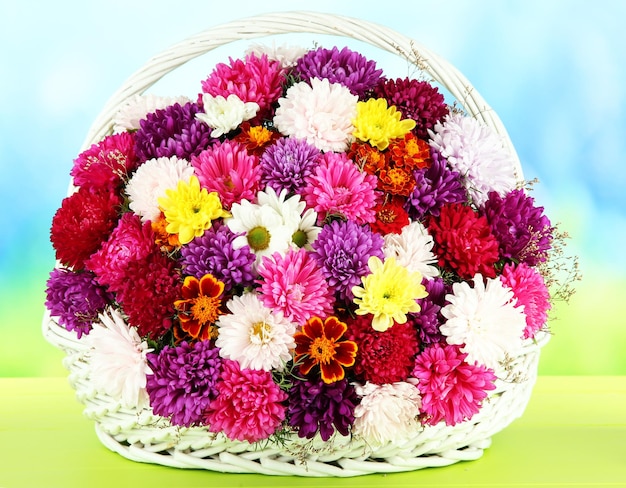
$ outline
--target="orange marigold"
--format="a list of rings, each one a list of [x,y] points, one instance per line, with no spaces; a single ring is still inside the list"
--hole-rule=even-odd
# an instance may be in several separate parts
[[[223,313],[222,306],[222,296],[224,289],[224,283],[218,280],[212,274],[206,274],[199,280],[193,276],[186,276],[181,290],[183,298],[175,301],[174,305],[179,312],[180,328],[194,339],[207,340],[214,338],[216,332],[214,324],[218,318]]]
[[[379,174],[379,186],[382,190],[394,195],[409,196],[415,186],[416,182],[411,172],[401,167],[396,167],[382,170]]]
[[[280,138],[280,134],[278,132],[270,130],[260,125],[251,126],[249,122],[244,122],[241,126],[241,132],[233,139],[243,144],[244,144],[249,154],[253,154],[260,156],[263,152],[266,146]]]
[[[432,163],[429,144],[425,141],[419,138],[411,132],[406,134],[403,138],[399,138],[391,141],[388,150],[391,158],[397,167],[402,167],[411,172],[414,170],[428,168]]]
[[[377,174],[381,170],[387,167],[389,159],[387,152],[383,152],[367,143],[363,143],[356,141],[358,142],[353,142],[348,153],[348,157],[355,162],[358,167],[363,171],[373,175]]]

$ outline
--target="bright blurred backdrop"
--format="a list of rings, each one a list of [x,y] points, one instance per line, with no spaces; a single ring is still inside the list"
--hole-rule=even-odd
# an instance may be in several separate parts
[[[351,16],[383,24],[424,44],[460,69],[503,120],[519,153],[527,179],[539,178],[534,194],[553,222],[559,222],[571,235],[569,251],[579,256],[584,278],[569,305],[559,306],[550,326],[555,335],[541,355],[540,374],[567,375],[626,375],[626,165],[626,35],[622,20],[626,18],[626,2],[553,0],[504,1],[500,0],[463,0],[378,2],[321,0],[315,2],[239,0],[235,3],[207,1],[117,0],[39,2],[30,0],[0,0],[0,194],[7,207],[0,215],[0,376],[63,376],[62,353],[44,341],[40,328],[47,279],[55,258],[48,240],[51,219],[66,193],[72,161],[77,155],[92,120],[122,82],[152,56],[188,36],[209,27],[255,14],[289,10],[315,10]],[[189,80],[193,97],[202,77],[208,75],[214,63],[208,63]],[[162,95],[183,94],[163,90]]]

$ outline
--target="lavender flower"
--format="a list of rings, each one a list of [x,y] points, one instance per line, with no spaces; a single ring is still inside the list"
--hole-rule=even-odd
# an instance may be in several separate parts
[[[322,268],[322,271],[330,286],[336,290],[341,298],[351,300],[355,297],[352,292],[353,286],[359,285],[362,277],[370,272],[367,264],[369,257],[374,256],[383,259],[382,247],[384,243],[382,236],[371,231],[369,227],[361,226],[351,221],[335,221],[323,227],[316,240],[312,245],[313,249],[313,255]]]
[[[499,242],[500,253],[503,257],[523,262],[530,266],[535,266],[540,263],[546,261],[548,252],[551,247],[553,229],[549,219],[543,212],[543,207],[536,207],[533,198],[528,195],[521,189],[517,189],[510,192],[503,198],[496,192],[490,192],[484,206],[484,212],[493,234]]]
[[[413,326],[417,329],[420,343],[426,345],[440,342],[445,338],[441,333],[439,327],[443,320],[439,310],[446,304],[445,297],[447,293],[451,292],[451,287],[445,284],[442,278],[436,278],[431,280],[424,280],[423,283],[428,294],[426,297],[418,300],[421,309],[419,313],[409,315],[409,320]]]
[[[295,381],[289,391],[288,409],[289,425],[298,428],[298,437],[311,439],[319,431],[321,438],[326,442],[336,430],[344,436],[348,435],[350,427],[354,421],[354,410],[357,403],[357,398],[353,387],[345,379],[326,385],[321,378]]]
[[[298,193],[305,185],[305,179],[312,174],[312,170],[320,154],[319,149],[303,140],[291,138],[284,138],[279,140],[273,145],[269,146],[261,157],[259,163],[261,170],[261,181],[263,185],[271,186],[278,195],[284,188],[289,193]]]
[[[448,169],[445,160],[438,151],[431,148],[432,165],[428,168],[414,171],[416,184],[413,191],[409,196],[405,205],[405,209],[412,220],[419,220],[428,214],[438,216],[441,207],[446,203],[464,203],[467,199],[465,191],[460,179],[459,173]]]
[[[247,245],[235,250],[232,243],[238,235],[234,233],[225,225],[217,223],[201,236],[196,238],[181,248],[181,262],[184,272],[199,279],[206,274],[211,274],[216,278],[224,283],[226,292],[238,285],[245,287],[253,284],[255,278],[252,267],[255,261],[255,255]]]
[[[195,115],[201,111],[197,104],[189,102],[182,106],[176,103],[164,109],[158,109],[154,112],[147,114],[145,119],[140,120],[141,127],[136,134],[136,144],[135,149],[140,161],[146,161],[154,158],[175,156],[180,159],[190,159],[191,155],[197,155],[209,146],[213,140],[210,135],[212,129],[202,121],[196,119]]]
[[[92,327],[92,323],[105,308],[110,301],[110,297],[103,287],[99,287],[94,274],[88,271],[78,272],[73,272],[66,269],[54,269],[50,274],[47,284],[46,294],[47,298],[45,304],[53,317],[58,317],[59,324],[63,326],[69,331],[75,331],[79,340],[83,334],[88,334]]]
[[[183,341],[178,347],[167,346],[158,354],[149,354],[147,358],[153,374],[147,376],[147,383],[146,387],[150,400],[150,404],[155,414],[170,418],[172,424],[189,427],[201,423],[204,411],[217,394],[216,385],[220,375],[221,365],[221,359],[219,355],[219,349],[212,346],[210,341],[199,341],[192,344]]]
[[[294,70],[295,74],[302,80],[308,80],[312,78],[327,79],[331,83],[340,83],[349,89],[351,93],[362,98],[366,93],[377,85],[381,78],[382,70],[376,68],[376,62],[367,59],[362,55],[345,47],[340,51],[336,46],[331,49],[321,48],[310,51],[299,59]]]

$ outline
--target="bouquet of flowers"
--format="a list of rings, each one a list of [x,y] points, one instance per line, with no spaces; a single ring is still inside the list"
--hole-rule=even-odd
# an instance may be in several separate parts
[[[347,47],[266,47],[253,44],[241,57],[215,66],[192,99],[137,95],[118,111],[114,131],[78,155],[71,170],[74,188],[53,217],[50,237],[58,262],[48,281],[46,305],[52,317],[88,347],[88,375],[95,390],[116,400],[121,407],[147,411],[175,428],[202,428],[210,436],[246,443],[289,443],[291,439],[360,439],[372,449],[406,440],[428,426],[463,424],[473,418],[498,391],[498,382],[509,381],[507,362],[538,335],[544,334],[551,302],[546,271],[556,229],[531,196],[518,171],[515,157],[493,130],[446,101],[435,83],[421,77],[388,78],[374,61]]]

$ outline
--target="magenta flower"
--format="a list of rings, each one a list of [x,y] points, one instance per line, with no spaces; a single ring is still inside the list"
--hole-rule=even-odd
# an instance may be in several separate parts
[[[148,354],[147,358],[153,373],[148,375],[146,388],[150,399],[150,404],[155,414],[170,418],[172,424],[188,427],[202,423],[204,410],[208,407],[211,401],[217,394],[216,384],[219,378],[222,363],[218,349],[212,346],[210,341],[199,341],[192,344],[185,342],[176,347],[166,345],[159,354]]]
[[[204,418],[211,432],[222,432],[231,440],[247,441],[253,443],[266,439],[274,433],[280,426],[285,417],[285,408],[282,404],[287,398],[287,394],[282,391],[274,381],[270,372],[262,370],[241,369],[236,361],[224,359],[220,380],[217,384],[217,396],[209,405],[205,411]]]
[[[312,316],[325,317],[333,314],[333,294],[326,281],[321,268],[311,254],[302,248],[297,250],[291,249],[284,255],[275,252],[271,257],[263,257],[262,262],[258,270],[261,279],[256,282],[260,284],[259,292],[261,300],[265,306],[276,311],[280,311],[289,320],[297,324],[303,324]]]
[[[222,206],[229,209],[233,203],[238,203],[243,199],[254,201],[259,190],[260,170],[257,157],[248,153],[244,144],[227,140],[221,143],[217,142],[196,156],[191,156],[191,163],[199,180],[201,187],[206,188],[208,192],[215,192],[219,195]]]
[[[422,403],[421,410],[424,416],[423,423],[430,425],[435,425],[443,420],[447,425],[454,425],[469,419],[478,412],[483,400],[487,397],[489,391],[495,389],[495,383],[496,377],[492,370],[478,364],[469,364],[464,360],[468,355],[459,351],[459,346],[434,344],[425,349],[416,359],[413,374],[419,381],[417,386],[422,396]]]
[[[305,81],[315,78],[322,79],[328,79],[330,83],[339,83],[348,88],[352,94],[362,97],[376,86],[381,78],[382,70],[376,68],[376,62],[367,59],[362,55],[345,47],[341,51],[336,47],[329,49],[321,47],[307,53],[299,59],[294,71],[298,78]]]
[[[259,106],[259,111],[251,123],[271,116],[271,107],[282,94],[285,77],[285,73],[279,62],[268,59],[267,55],[258,56],[253,53],[249,53],[244,60],[230,58],[230,65],[219,63],[207,79],[202,82],[202,91],[215,97],[220,96],[227,98],[232,93],[244,102],[256,102]]]
[[[501,280],[504,285],[512,289],[514,295],[517,300],[516,307],[523,306],[526,319],[526,325],[523,337],[526,339],[534,337],[536,333],[544,326],[548,318],[548,311],[551,307],[550,300],[550,295],[543,278],[537,270],[524,263],[520,263],[517,265],[508,264],[504,266],[501,277]]]
[[[302,193],[308,207],[312,208],[320,215],[322,220],[331,216],[339,216],[348,220],[352,220],[360,224],[373,222],[377,219],[375,209],[378,198],[376,191],[377,181],[376,176],[359,171],[358,167],[343,153],[335,153],[329,152],[322,156],[312,175],[306,179],[306,184]]]

